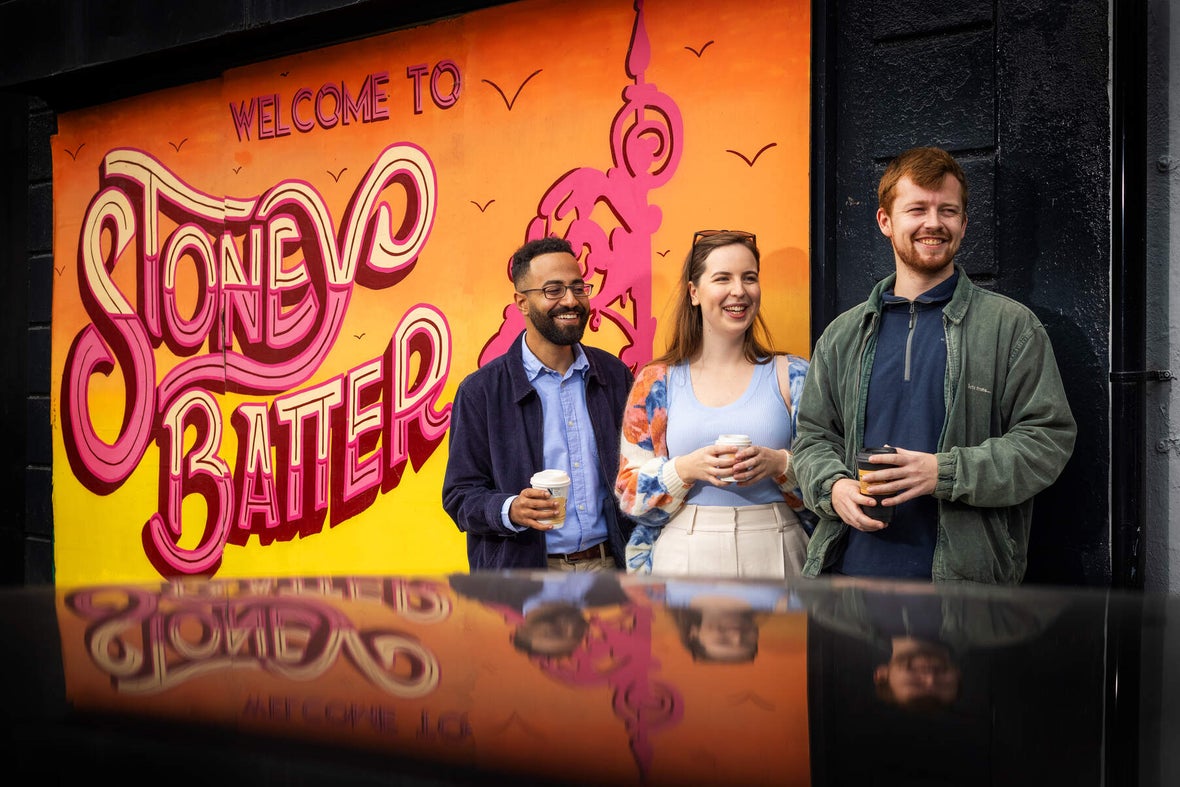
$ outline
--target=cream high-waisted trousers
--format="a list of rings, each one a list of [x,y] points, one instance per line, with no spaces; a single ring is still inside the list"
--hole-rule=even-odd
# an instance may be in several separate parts
[[[784,502],[740,507],[686,505],[665,524],[653,547],[652,575],[707,576],[754,578],[793,578],[799,576],[806,556],[808,537],[795,513]]]

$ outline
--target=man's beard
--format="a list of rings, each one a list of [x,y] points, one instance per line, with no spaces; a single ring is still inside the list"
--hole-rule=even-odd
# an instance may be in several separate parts
[[[912,240],[904,247],[894,246],[895,253],[905,266],[916,273],[929,275],[943,271],[952,265],[958,250],[958,246],[950,250],[948,255],[944,255],[934,259],[926,258],[922,256],[920,244]],[[944,238],[949,242],[950,238]]]
[[[567,346],[576,344],[581,340],[589,317],[589,311],[580,305],[574,308],[564,308],[556,307],[548,313],[530,312],[529,318],[540,334],[547,340],[556,345]],[[557,323],[554,317],[565,313],[574,313],[579,315],[579,319],[576,324],[567,326]]]

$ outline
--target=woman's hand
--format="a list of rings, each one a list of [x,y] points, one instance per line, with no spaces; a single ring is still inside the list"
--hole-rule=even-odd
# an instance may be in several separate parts
[[[736,459],[735,446],[719,446],[710,444],[688,454],[675,457],[675,470],[684,483],[690,485],[698,481],[708,483],[714,486],[722,487],[728,484],[732,469]]]
[[[746,486],[768,478],[772,479],[785,473],[789,462],[789,452],[784,449],[773,449],[760,446],[753,446],[737,449],[733,446],[708,445],[675,459],[675,471],[687,485],[699,481],[722,487],[730,483],[730,477],[741,486]]]
[[[790,452],[786,449],[774,449],[761,446],[752,446],[739,450],[735,456],[733,477],[739,486],[747,486],[765,479],[774,479],[785,474],[790,462]]]

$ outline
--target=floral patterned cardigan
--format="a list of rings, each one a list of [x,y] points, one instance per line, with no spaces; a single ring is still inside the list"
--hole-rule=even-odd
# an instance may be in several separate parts
[[[637,522],[627,547],[625,561],[628,573],[651,573],[651,552],[664,524],[681,509],[691,487],[680,479],[669,456],[666,441],[667,417],[667,364],[649,364],[638,373],[628,398],[624,414],[620,447],[620,466],[615,488],[621,510]],[[778,357],[788,365],[791,429],[792,442],[796,432],[798,407],[809,363],[801,357],[787,354]],[[775,478],[785,501],[797,514],[809,533],[815,522],[815,516],[805,508],[790,461],[784,474]]]

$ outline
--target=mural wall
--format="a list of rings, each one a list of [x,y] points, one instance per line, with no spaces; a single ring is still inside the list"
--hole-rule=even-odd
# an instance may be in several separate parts
[[[509,254],[526,239],[554,233],[572,240],[594,292],[588,341],[638,367],[662,347],[661,320],[694,230],[708,227],[755,231],[762,252],[763,308],[778,348],[808,354],[809,2],[794,0],[752,10],[714,1],[530,0],[224,73],[221,78],[59,116],[54,144],[55,280],[53,315],[53,386],[55,559],[58,584],[198,575],[226,577],[465,572],[464,539],[440,507],[450,402],[461,378],[507,347],[524,326],[512,305]]]

